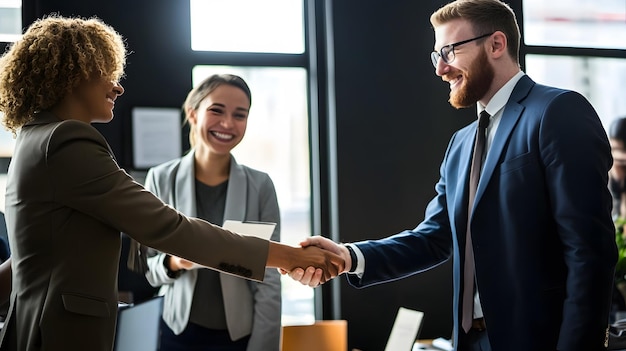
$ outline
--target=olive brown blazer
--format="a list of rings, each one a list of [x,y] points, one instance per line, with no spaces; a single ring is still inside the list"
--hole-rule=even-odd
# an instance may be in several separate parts
[[[9,311],[0,339],[0,350],[91,350],[111,351],[113,344],[118,303],[117,278],[121,244],[121,230],[142,244],[224,271],[255,280],[263,280],[269,244],[266,240],[233,234],[203,220],[187,217],[163,202],[132,179],[117,163],[104,137],[90,124],[73,120],[62,121],[49,112],[41,112],[19,132],[8,173],[6,196],[6,219],[12,257],[13,280]]]

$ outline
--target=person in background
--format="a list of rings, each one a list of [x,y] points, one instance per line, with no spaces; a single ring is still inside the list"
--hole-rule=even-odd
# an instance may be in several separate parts
[[[10,262],[10,250],[8,242],[8,235],[7,233],[4,212],[0,212],[0,263],[3,263],[0,266],[0,320],[4,320],[7,314],[9,305],[8,303],[8,299],[11,289],[11,280],[10,273],[11,275]]]
[[[120,302],[131,304],[137,304],[154,298],[158,291],[158,289],[149,284],[146,278],[145,273],[147,269],[147,262],[145,255],[149,249],[141,246],[134,240],[124,233],[121,233],[121,241],[120,260],[118,266],[118,298]],[[135,265],[137,262],[130,260],[131,256],[134,258],[141,259],[142,269],[138,269]],[[139,257],[137,255],[131,255],[131,247],[138,251],[134,253],[140,253]]]
[[[611,321],[618,319],[622,319],[626,310],[626,257],[624,257],[624,250],[626,247],[626,238],[624,230],[626,219],[626,117],[622,117],[614,119],[608,128],[608,134],[613,160],[613,164],[609,174],[609,188],[613,198],[613,217],[616,227],[616,241],[618,245],[618,260],[615,273],[615,281],[612,302]]]
[[[183,107],[190,130],[189,138],[192,149],[184,156],[150,169],[146,178],[146,188],[170,205],[188,215],[197,216],[218,225],[229,219],[234,220],[278,223],[270,240],[280,241],[280,214],[273,182],[267,174],[237,163],[231,152],[242,140],[245,134],[251,102],[251,92],[245,81],[236,75],[224,74],[209,76],[189,92]],[[194,264],[187,260],[163,253],[148,258],[147,280],[155,287],[160,286],[165,299],[160,347],[160,351],[236,351],[278,351],[280,347],[281,323],[281,292],[280,275],[276,269],[266,269],[264,282],[254,282],[208,269],[193,269]]]
[[[287,270],[311,265],[323,269],[329,279],[343,269],[343,258],[317,249],[300,248],[230,232],[201,219],[186,216],[166,204],[131,178],[117,163],[106,140],[91,124],[112,121],[115,100],[125,92],[119,81],[124,75],[126,48],[122,36],[98,18],[83,18],[51,15],[31,23],[21,39],[12,44],[0,59],[0,111],[4,114],[3,125],[17,135],[14,153],[7,174],[5,213],[11,253],[12,287],[8,316],[0,336],[0,349],[16,351],[53,350],[112,351],[118,305],[117,276],[122,231],[144,245],[235,275],[259,281],[263,280],[267,267],[280,267]]]
[[[626,117],[616,118],[610,125],[608,133],[613,160],[613,165],[609,173],[609,187],[613,196],[613,217],[616,219],[620,217],[626,219]]]
[[[12,273],[11,266],[11,259],[10,257],[0,265],[0,304],[5,304],[9,301],[9,297],[11,292],[11,277]]]
[[[0,212],[0,262],[3,262],[9,259],[10,255],[10,249],[8,241],[8,237],[4,212]]]
[[[441,7],[429,17],[435,33],[435,43],[431,58],[436,73],[450,88],[449,101],[454,108],[475,108],[477,121],[456,132],[451,139],[441,165],[435,196],[426,209],[424,220],[415,228],[383,239],[340,245],[322,237],[313,237],[302,244],[322,246],[345,257],[348,282],[357,287],[365,287],[406,277],[434,267],[452,258],[454,290],[453,301],[454,327],[453,337],[456,350],[505,351],[599,351],[607,348],[610,303],[616,257],[615,231],[611,215],[611,197],[607,185],[612,159],[607,135],[593,107],[578,93],[537,84],[521,71],[519,64],[520,33],[514,13],[508,5],[498,0],[458,0]],[[306,284],[317,285],[315,269],[294,270],[290,276]]]

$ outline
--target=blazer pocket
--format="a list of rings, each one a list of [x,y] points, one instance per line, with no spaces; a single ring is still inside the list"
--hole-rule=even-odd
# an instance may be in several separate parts
[[[74,313],[98,317],[110,317],[109,306],[107,302],[96,298],[73,294],[64,293],[62,296],[63,303],[66,310]]]
[[[535,158],[533,152],[527,152],[505,161],[500,165],[500,172],[501,174],[513,171],[522,168],[528,164],[532,163]]]

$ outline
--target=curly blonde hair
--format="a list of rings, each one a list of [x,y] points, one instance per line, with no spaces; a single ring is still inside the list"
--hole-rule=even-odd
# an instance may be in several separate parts
[[[126,47],[122,36],[111,27],[98,18],[63,17],[53,14],[34,21],[19,40],[12,44],[0,59],[0,112],[4,113],[3,126],[15,134],[23,125],[34,118],[34,113],[52,108],[81,83],[94,79],[104,78],[113,81],[118,81],[123,77],[126,60]]]

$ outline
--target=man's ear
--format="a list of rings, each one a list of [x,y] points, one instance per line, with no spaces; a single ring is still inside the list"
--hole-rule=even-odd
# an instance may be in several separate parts
[[[496,31],[489,39],[489,54],[494,58],[500,58],[502,55],[507,54],[508,41],[506,35],[500,31]]]

